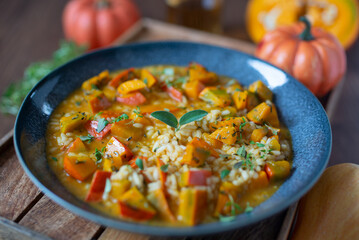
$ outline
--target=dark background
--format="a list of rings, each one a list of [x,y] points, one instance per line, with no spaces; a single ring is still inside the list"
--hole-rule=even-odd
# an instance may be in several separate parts
[[[9,83],[20,80],[24,70],[31,62],[49,59],[51,55],[58,47],[59,40],[64,37],[62,32],[61,19],[63,9],[67,1],[63,0],[12,0],[8,1],[2,0],[0,4],[0,91],[1,94]],[[331,121],[333,134],[333,150],[330,164],[345,162],[359,162],[356,151],[359,146],[359,44],[358,39],[353,46],[347,51],[348,63],[348,71],[342,93],[337,102],[337,106],[333,117]],[[222,18],[222,23],[225,35],[232,37],[249,41],[245,31],[244,16],[247,0],[224,0],[224,4]],[[164,0],[135,0],[144,17],[149,17],[161,20],[166,20],[166,8]],[[0,114],[0,137],[4,135],[13,128],[14,118]]]

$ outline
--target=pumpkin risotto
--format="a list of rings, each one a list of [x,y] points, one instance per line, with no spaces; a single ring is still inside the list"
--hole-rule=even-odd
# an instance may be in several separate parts
[[[272,102],[273,95],[269,88],[260,81],[255,82],[245,89],[237,80],[215,74],[197,63],[191,63],[188,67],[168,66],[162,65],[128,69],[111,73],[104,71],[84,82],[81,88],[75,91],[56,108],[49,121],[47,132],[47,153],[49,165],[66,188],[73,194],[108,214],[135,221],[149,221],[156,224],[180,226],[189,226],[217,220],[232,221],[238,213],[250,214],[254,207],[270,197],[290,174],[291,164],[291,148],[289,131],[279,123],[276,106]]]

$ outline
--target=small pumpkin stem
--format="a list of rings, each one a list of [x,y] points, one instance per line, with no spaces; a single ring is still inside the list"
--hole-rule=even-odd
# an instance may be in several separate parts
[[[311,24],[309,20],[304,16],[301,16],[299,20],[300,21],[304,23],[305,24],[305,28],[301,34],[299,36],[302,40],[307,41],[315,40],[314,39],[314,38],[312,34],[311,33]]]
[[[96,7],[99,9],[105,8],[109,8],[110,6],[110,2],[107,0],[97,0],[96,3]]]

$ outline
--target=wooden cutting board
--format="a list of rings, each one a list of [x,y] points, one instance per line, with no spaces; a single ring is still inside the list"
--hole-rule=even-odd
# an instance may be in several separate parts
[[[11,130],[0,142],[0,239],[77,239],[98,239],[102,240],[111,239],[136,239],[145,240],[174,239],[163,237],[157,237],[135,234],[104,227],[75,215],[55,203],[46,196],[31,182],[22,169],[16,156],[12,139],[13,134]],[[133,42],[172,40],[186,40],[216,45],[234,49],[253,54],[255,48],[253,44],[233,39],[189,29],[149,19],[144,19],[134,26],[117,41],[115,45]],[[295,213],[296,205],[288,210],[251,226],[223,234],[192,238],[186,237],[177,239],[277,239],[286,239]],[[326,107],[329,117],[333,112],[336,100],[340,94],[341,86],[339,86],[331,96]]]

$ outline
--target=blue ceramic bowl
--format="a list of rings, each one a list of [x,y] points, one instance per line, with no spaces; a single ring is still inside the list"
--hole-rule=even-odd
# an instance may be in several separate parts
[[[184,236],[210,234],[237,229],[257,222],[282,211],[298,200],[311,188],[318,179],[327,164],[331,150],[331,128],[326,114],[318,100],[300,83],[288,74],[265,62],[243,53],[233,50],[208,45],[185,42],[158,42],[152,43],[134,44],[97,51],[80,57],[56,69],[39,82],[31,91],[24,101],[16,120],[14,138],[15,146],[18,158],[28,176],[46,195],[59,204],[76,214],[106,226],[133,232],[155,235],[178,236]],[[102,213],[70,194],[60,183],[48,166],[45,154],[45,135],[48,119],[58,104],[68,96],[71,92],[80,87],[82,82],[105,69],[113,70],[125,68],[159,64],[187,65],[191,61],[199,62],[212,71],[238,79],[242,84],[247,85],[259,79],[265,82],[272,90],[275,96],[274,101],[279,110],[280,118],[290,130],[292,136],[294,157],[292,174],[272,197],[255,208],[252,213],[239,215],[233,222],[225,223],[217,222],[190,227],[181,228],[152,226],[147,224],[133,223],[114,218]]]

